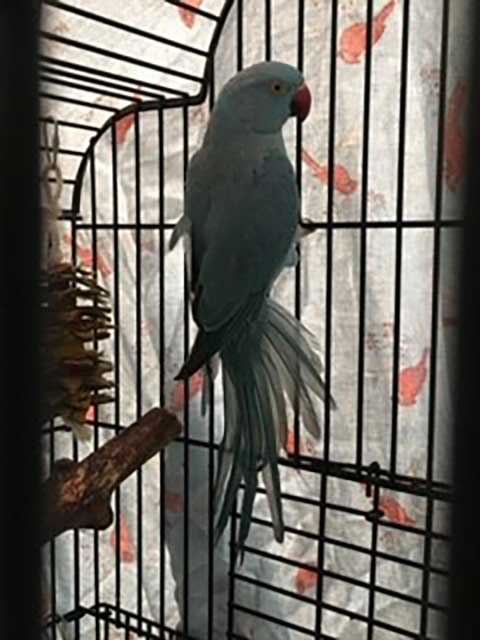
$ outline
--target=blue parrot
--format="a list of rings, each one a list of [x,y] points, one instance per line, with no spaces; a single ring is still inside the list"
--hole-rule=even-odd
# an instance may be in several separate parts
[[[321,376],[322,362],[313,347],[312,336],[302,324],[270,297],[272,286],[283,267],[296,264],[299,235],[299,197],[293,168],[287,154],[281,129],[291,115],[304,120],[310,111],[311,95],[301,73],[292,66],[277,62],[263,62],[237,73],[224,87],[215,103],[201,148],[193,155],[187,173],[184,216],[178,222],[171,237],[170,249],[184,236],[187,242],[187,265],[189,273],[193,317],[199,329],[191,351],[176,379],[186,380],[202,367],[208,380],[213,379],[221,359],[224,397],[224,435],[220,448],[215,487],[215,545],[228,523],[240,482],[245,482],[237,544],[241,549],[248,535],[260,470],[265,486],[276,540],[282,543],[284,535],[278,455],[281,445],[285,448],[287,435],[286,395],[293,406],[298,397],[303,424],[315,438],[321,436],[312,396],[324,399],[326,390]]]

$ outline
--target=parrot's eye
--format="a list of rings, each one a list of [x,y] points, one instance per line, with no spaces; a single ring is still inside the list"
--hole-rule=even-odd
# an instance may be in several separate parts
[[[287,94],[288,92],[288,88],[286,84],[280,81],[276,80],[270,84],[271,92],[275,95],[279,95],[283,96]]]

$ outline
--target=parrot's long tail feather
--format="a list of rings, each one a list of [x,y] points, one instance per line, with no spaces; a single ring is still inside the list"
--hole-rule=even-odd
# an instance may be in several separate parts
[[[242,547],[248,535],[257,485],[257,473],[261,469],[266,491],[276,540],[282,542],[284,536],[278,456],[280,446],[286,447],[287,425],[286,395],[293,406],[297,397],[304,424],[312,435],[319,438],[320,432],[314,398],[325,399],[325,387],[321,375],[322,363],[314,348],[312,337],[303,325],[278,304],[268,297],[260,314],[244,332],[222,350],[225,422],[225,432],[220,448],[215,491],[215,542],[221,537],[233,508],[239,486],[243,480],[244,487],[237,546]],[[335,409],[335,403],[331,398],[331,406]]]
[[[213,405],[211,397],[211,387],[218,373],[219,367],[219,360],[218,356],[213,356],[203,367],[202,391],[201,398],[201,410],[202,416],[206,416],[208,405],[213,410]]]

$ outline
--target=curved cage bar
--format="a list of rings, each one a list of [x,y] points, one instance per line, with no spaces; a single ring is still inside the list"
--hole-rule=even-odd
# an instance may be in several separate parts
[[[82,7],[83,3],[42,0],[46,10],[43,15],[44,27],[41,31],[41,52],[39,58],[40,97],[51,102],[68,103],[83,109],[100,111],[98,125],[93,126],[73,120],[60,120],[58,125],[84,131],[85,135],[78,142],[78,149],[59,149],[60,159],[65,155],[81,157],[79,164],[70,168],[74,177],[66,179],[73,187],[70,207],[66,208],[65,218],[79,213],[82,186],[90,149],[114,123],[137,112],[141,112],[201,104],[207,96],[211,65],[220,35],[235,0],[219,1],[217,13],[205,11],[193,4],[164,0],[173,9],[186,11],[208,23],[209,40],[202,49],[159,35],[153,30],[142,29],[105,14],[91,11]],[[120,38],[127,36],[159,45],[159,57],[165,49],[176,50],[183,58],[182,64],[186,67],[193,66],[198,70],[194,73],[179,70],[101,47],[90,41],[89,34],[100,25]],[[67,37],[62,34],[62,14],[78,18],[78,27],[84,37]],[[122,63],[135,71],[133,76],[108,71],[109,60]],[[78,64],[75,55],[77,51],[90,54],[91,65]],[[164,6],[156,15],[159,25],[165,16]],[[110,3],[110,12],[115,16],[117,3]],[[44,112],[40,120],[50,121],[49,114]],[[104,122],[102,115],[107,112],[113,114]],[[73,89],[82,97],[74,98],[70,95]],[[152,77],[160,77],[160,82],[152,82]]]

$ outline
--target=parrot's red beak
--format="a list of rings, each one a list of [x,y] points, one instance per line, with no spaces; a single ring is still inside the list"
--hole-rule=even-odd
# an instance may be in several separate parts
[[[299,117],[300,121],[304,121],[307,117],[310,111],[312,100],[312,96],[307,86],[304,82],[298,89],[294,95],[291,104],[291,115]]]

